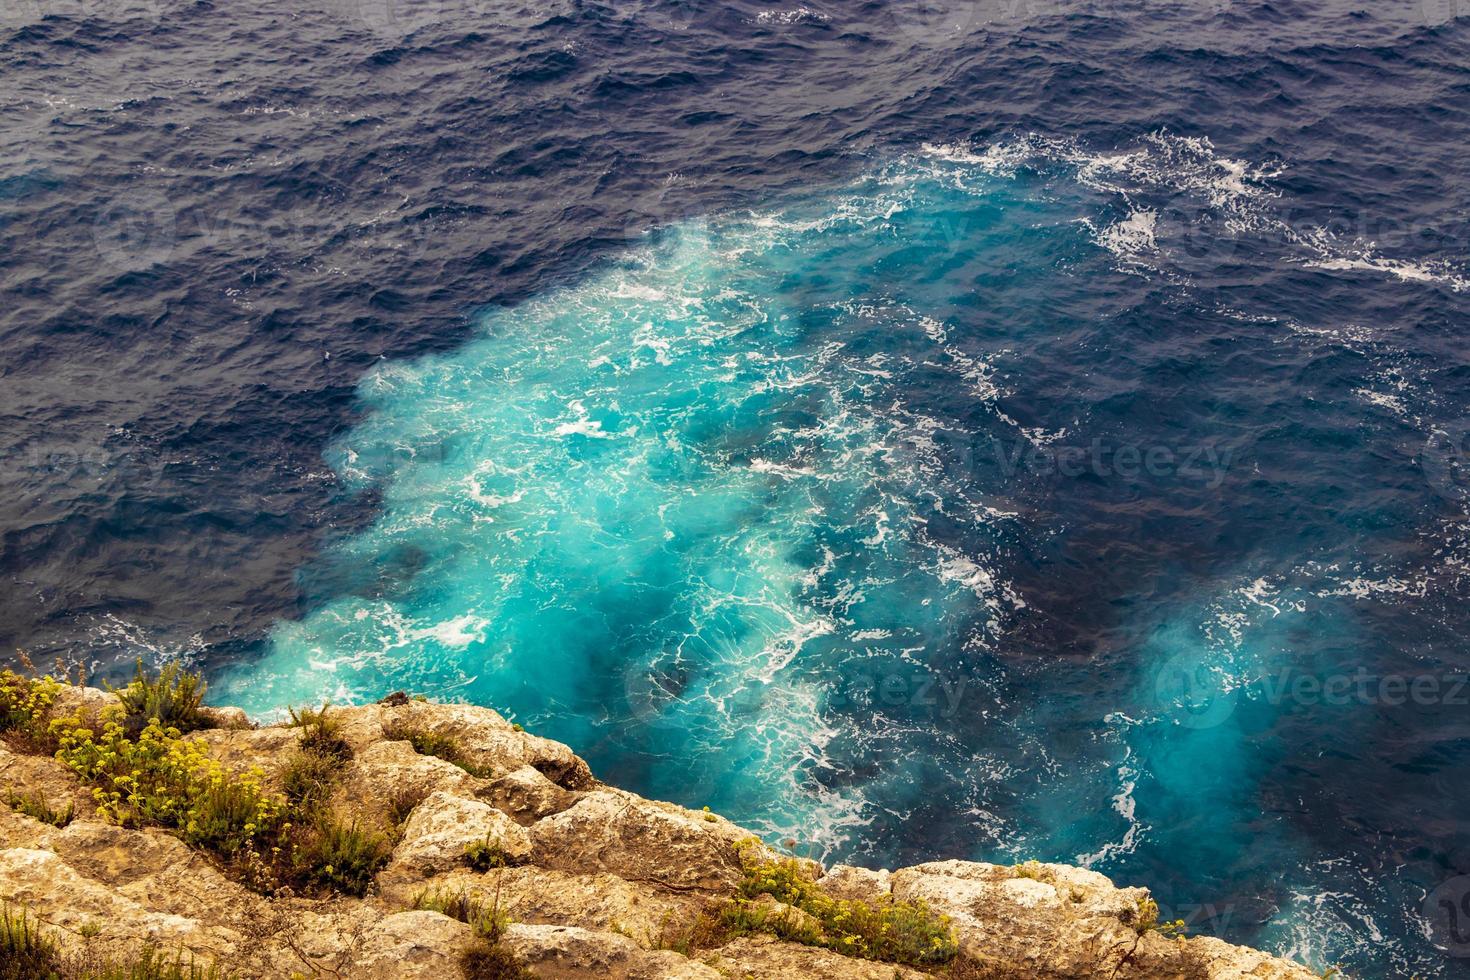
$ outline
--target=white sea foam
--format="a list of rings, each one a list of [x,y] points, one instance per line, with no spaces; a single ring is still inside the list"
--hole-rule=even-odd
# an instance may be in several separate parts
[[[767,25],[772,24],[786,26],[807,21],[826,22],[830,20],[830,15],[803,6],[782,10],[771,10],[761,11],[754,19],[756,23]]]
[[[1280,216],[1275,203],[1282,195],[1273,182],[1286,171],[1283,163],[1254,163],[1220,154],[1210,139],[1160,131],[1143,136],[1134,147],[1106,152],[1086,148],[1076,141],[1035,135],[1011,138],[980,149],[962,144],[924,144],[921,153],[933,161],[973,167],[993,175],[1014,176],[1023,166],[1044,169],[1060,165],[1073,168],[1075,179],[1084,186],[1121,198],[1131,211],[1125,219],[1100,229],[1084,218],[1099,245],[1135,266],[1145,255],[1157,251],[1167,258],[1175,226],[1161,239],[1158,209],[1136,207],[1133,199],[1141,195],[1164,198],[1187,209],[1194,201],[1202,211],[1191,223],[1213,247],[1229,247],[1229,235],[1272,234],[1300,251],[1302,264],[1325,271],[1382,274],[1406,283],[1442,285],[1458,292],[1470,289],[1470,274],[1464,270],[1464,259],[1383,256],[1372,242],[1342,240],[1325,228],[1296,228]]]
[[[1096,235],[1097,243],[1122,259],[1133,258],[1157,250],[1155,231],[1158,218],[1157,212],[1149,210],[1131,212],[1127,218],[1108,226]]]

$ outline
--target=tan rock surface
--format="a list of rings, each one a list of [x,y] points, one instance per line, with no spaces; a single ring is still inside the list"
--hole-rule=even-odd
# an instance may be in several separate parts
[[[531,838],[526,830],[504,813],[480,801],[437,791],[418,804],[412,812],[403,830],[403,837],[393,854],[389,872],[433,874],[463,866],[465,850],[472,844],[486,843],[498,849],[508,864],[520,863],[528,859],[532,850]]]
[[[742,869],[733,844],[750,837],[750,833],[721,818],[669,804],[650,801],[618,789],[600,788],[585,795],[570,808],[536,822],[531,829],[538,864],[566,871],[604,870],[630,880],[650,883],[674,890],[727,891],[739,882]]]
[[[927,974],[909,968],[852,959],[826,950],[806,947],[779,941],[767,936],[747,936],[738,939],[716,950],[708,960],[712,966],[728,975],[764,980],[785,980],[792,977],[810,978],[814,980],[923,980]]]

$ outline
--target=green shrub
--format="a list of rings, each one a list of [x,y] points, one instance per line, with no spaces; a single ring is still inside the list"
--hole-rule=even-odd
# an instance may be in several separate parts
[[[757,933],[767,933],[783,940],[810,946],[829,946],[818,922],[794,907],[776,908],[769,905],[746,901],[729,902],[719,910],[718,922],[727,934],[736,936]]]
[[[59,980],[61,964],[60,951],[54,940],[40,931],[23,910],[16,912],[8,905],[0,905],[0,980]]]
[[[22,795],[9,791],[6,797],[6,803],[14,810],[39,821],[60,828],[66,827],[75,816],[75,804],[69,801],[62,810],[55,809],[38,793]]]
[[[123,726],[128,735],[136,736],[154,720],[165,729],[172,728],[184,733],[206,727],[210,724],[201,706],[207,687],[199,674],[185,671],[176,664],[165,665],[155,677],[148,677],[140,660],[136,662],[133,680],[122,689],[110,688],[122,704],[125,714]]]
[[[451,735],[443,734],[404,722],[394,722],[384,727],[384,737],[391,741],[408,741],[417,753],[436,757],[468,769],[464,753],[457,740]]]
[[[293,708],[288,708],[291,725],[302,729],[300,743],[303,750],[345,761],[351,758],[353,753],[350,745],[340,734],[340,721],[328,715],[329,703],[324,703],[320,710],[304,708],[299,712]]]
[[[934,913],[922,901],[902,902],[888,898],[873,903],[832,898],[805,874],[802,865],[792,859],[763,862],[745,861],[742,849],[744,872],[737,899],[719,909],[719,921],[730,932],[766,932],[794,942],[821,947],[853,957],[918,966],[930,966],[954,961],[959,951],[948,917]],[[805,915],[774,909],[753,900],[767,896]]]
[[[654,948],[671,949],[690,956],[695,949],[719,947],[737,936],[758,933],[773,935],[785,941],[824,948],[852,957],[908,965],[928,970],[963,965],[948,917],[931,912],[922,901],[902,902],[889,898],[872,903],[832,898],[807,876],[804,866],[795,860],[749,861],[745,851],[752,841],[736,846],[745,872],[734,899],[706,907],[687,928],[674,930],[665,922],[650,943]]]
[[[314,749],[303,748],[289,759],[281,774],[282,788],[288,801],[300,811],[313,813],[325,804],[342,767],[341,757]]]
[[[1181,919],[1170,921],[1160,921],[1159,916],[1160,911],[1156,902],[1150,898],[1144,897],[1136,900],[1136,912],[1131,923],[1135,930],[1141,935],[1149,931],[1155,931],[1168,937],[1185,936],[1188,932],[1187,923]]]
[[[377,872],[390,856],[391,849],[384,835],[371,829],[361,827],[355,820],[345,824],[329,813],[305,833],[305,839],[296,846],[293,860],[299,877],[306,884],[360,896],[366,894]]]
[[[218,853],[248,886],[269,894],[286,883],[362,896],[391,851],[384,835],[354,823],[344,824],[324,809],[343,760],[326,742],[315,740],[292,756],[281,776],[285,797],[266,792],[262,771],[233,774],[210,756],[206,743],[183,739],[179,731],[150,722],[132,739],[120,718],[114,717],[102,722],[100,735],[73,718],[52,722],[60,747],[56,756],[92,786],[100,814],[124,826],[156,825],[172,829],[185,842]],[[330,738],[334,733],[317,718],[308,727]]]

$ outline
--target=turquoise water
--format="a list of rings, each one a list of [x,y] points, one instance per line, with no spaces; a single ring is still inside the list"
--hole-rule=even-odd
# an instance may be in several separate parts
[[[300,578],[308,613],[275,627],[260,658],[215,681],[215,696],[265,716],[306,701],[363,702],[399,689],[496,706],[534,731],[572,744],[604,779],[648,795],[711,808],[812,856],[887,865],[944,856],[1072,861],[1154,888],[1165,908],[1197,929],[1294,953],[1320,966],[1384,947],[1403,966],[1433,962],[1387,934],[1415,931],[1433,871],[1386,874],[1364,823],[1338,819],[1349,797],[1367,809],[1420,806],[1386,784],[1363,799],[1358,781],[1401,764],[1352,756],[1392,722],[1379,703],[1321,704],[1271,685],[1294,672],[1316,676],[1359,664],[1407,670],[1394,630],[1450,629],[1441,610],[1401,606],[1464,567],[1454,539],[1384,555],[1369,539],[1398,524],[1432,527],[1446,502],[1398,448],[1433,393],[1404,352],[1279,307],[1282,277],[1322,277],[1305,237],[1273,215],[1268,174],[1214,156],[1206,143],[1155,136],[1133,155],[1090,157],[1064,145],[1006,144],[984,154],[934,147],[869,167],[861,177],[748,212],[715,215],[660,229],[590,279],[484,315],[476,338],[452,353],[380,364],[360,383],[363,420],[333,443],[327,460],[354,492],[380,494],[380,516],[363,530],[337,536]],[[1248,237],[1267,271],[1250,287],[1198,287],[1199,240]],[[1163,193],[1192,203],[1188,224],[1147,204]],[[1387,396],[1403,413],[1388,425],[1371,421]]]
[[[589,282],[485,318],[482,337],[450,356],[379,367],[361,386],[370,415],[330,452],[332,466],[359,485],[383,487],[383,516],[363,535],[340,542],[330,557],[333,596],[304,620],[278,626],[266,657],[230,685],[228,696],[259,712],[310,699],[363,700],[397,687],[496,705],[593,755],[606,776],[741,816],[774,834],[831,842],[864,819],[855,796],[811,783],[832,745],[859,734],[835,729],[828,710],[834,676],[912,674],[968,649],[978,661],[1019,599],[972,546],[999,548],[1010,520],[948,466],[941,441],[996,397],[985,354],[946,341],[945,312],[973,303],[971,276],[991,279],[995,304],[1023,315],[983,340],[999,348],[1023,336],[1048,270],[1088,241],[1066,205],[1026,197],[1022,186],[980,172],[909,160],[846,188],[767,214],[736,215],[664,229],[632,255]],[[913,387],[954,389],[938,411],[909,397]],[[963,228],[962,248],[944,236]]]

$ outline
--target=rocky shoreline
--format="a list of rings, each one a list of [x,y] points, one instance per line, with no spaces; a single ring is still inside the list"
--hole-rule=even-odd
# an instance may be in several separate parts
[[[1006,866],[945,860],[891,871],[822,866],[776,853],[719,815],[645,799],[599,782],[569,747],[522,731],[490,708],[421,702],[398,694],[376,705],[329,709],[335,773],[319,784],[337,813],[350,813],[353,827],[386,827],[383,850],[359,896],[323,888],[262,888],[214,853],[185,843],[181,832],[134,817],[117,824],[117,803],[78,775],[79,766],[10,731],[0,748],[0,852],[0,899],[63,949],[84,949],[92,958],[130,957],[147,945],[242,978],[334,977],[391,980],[462,975],[625,978],[919,978],[930,975],[962,977],[1304,979],[1320,975],[1286,960],[1210,938],[1176,936],[1141,888],[1120,888],[1096,872],[1063,865]],[[292,793],[310,725],[251,726],[237,709],[206,709],[209,727],[177,736],[189,759],[210,758],[228,775],[257,772],[266,793]],[[867,958],[846,954],[831,924],[856,915],[932,932],[933,953],[874,943]],[[54,731],[117,711],[117,694],[60,684],[43,710]],[[473,966],[465,951],[489,935],[501,965]]]

